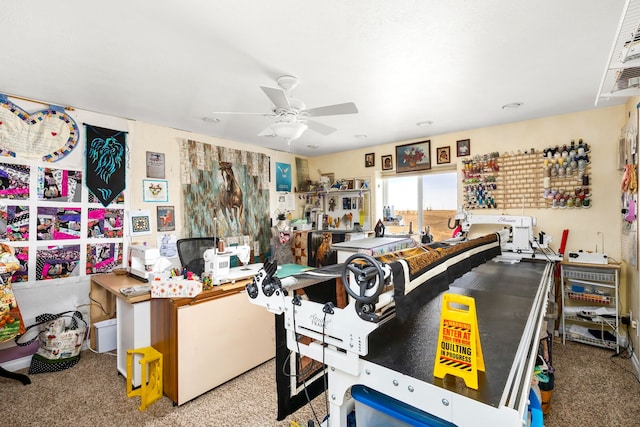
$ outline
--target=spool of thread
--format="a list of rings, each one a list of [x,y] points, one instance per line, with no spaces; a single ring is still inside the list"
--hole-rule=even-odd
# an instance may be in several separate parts
[[[218,252],[224,252],[225,248],[225,245],[223,240],[219,240],[218,243]]]

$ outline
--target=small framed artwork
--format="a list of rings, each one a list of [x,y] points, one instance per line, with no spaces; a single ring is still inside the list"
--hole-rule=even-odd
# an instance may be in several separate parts
[[[165,153],[153,152],[147,151],[146,153],[147,165],[146,163],[147,171],[147,178],[152,178],[165,179]]]
[[[143,202],[168,202],[168,180],[161,180],[143,179]]]
[[[151,228],[151,221],[150,212],[145,210],[139,210],[137,211],[133,211],[129,213],[130,223],[131,236],[147,235],[152,233]]]
[[[396,172],[400,173],[405,172],[411,172],[431,169],[430,150],[430,140],[424,141],[396,146]]]
[[[465,140],[460,140],[456,141],[457,151],[457,157],[461,157],[470,155],[470,139],[463,139]]]
[[[393,168],[393,164],[392,155],[383,155],[385,156],[381,156],[382,168],[382,170],[392,170]]]
[[[446,146],[448,147],[438,147],[436,150],[437,160],[437,164],[445,164],[450,163],[450,147]]]
[[[369,153],[365,154],[365,167],[371,167],[375,166],[375,153]]]
[[[157,227],[158,231],[175,231],[174,206],[157,206]]]

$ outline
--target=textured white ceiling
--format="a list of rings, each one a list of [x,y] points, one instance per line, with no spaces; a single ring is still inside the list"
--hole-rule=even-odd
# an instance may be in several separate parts
[[[309,129],[290,145],[293,153],[312,156],[516,121],[596,108],[595,102],[625,3],[621,0],[487,0],[413,0],[321,1],[275,0],[88,1],[84,0],[48,1],[3,1],[0,23],[5,38],[0,51],[0,93],[20,96],[287,151],[285,139],[256,136],[275,119],[259,115],[217,115],[223,120],[216,125],[201,120],[216,111],[266,113],[273,107],[259,86],[277,87],[276,78],[284,74],[296,75],[301,82],[292,94],[309,108],[354,101],[360,112],[354,115],[319,117],[314,120],[338,130],[326,137]],[[501,105],[522,101],[522,108],[504,111]],[[599,101],[597,107],[625,102],[619,98]],[[430,127],[416,127],[417,121],[433,121]],[[319,145],[312,151],[307,145]]]

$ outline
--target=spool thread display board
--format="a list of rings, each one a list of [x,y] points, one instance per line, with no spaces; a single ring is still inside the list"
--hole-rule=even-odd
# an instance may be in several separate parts
[[[487,167],[486,159],[490,158],[490,154],[477,156],[472,160],[467,160],[463,167],[463,181],[464,209],[478,209],[545,208],[562,207],[557,202],[555,207],[550,193],[555,190],[564,197],[568,198],[572,197],[577,198],[579,190],[586,193],[590,197],[589,185],[584,185],[582,176],[591,177],[591,164],[587,162],[581,175],[576,170],[570,176],[551,176],[548,182],[545,182],[545,159],[541,151],[532,153],[502,154],[498,157],[493,157],[494,167]],[[479,196],[484,198],[483,203],[478,203]],[[485,201],[493,199],[493,205]],[[545,183],[549,186],[546,192]]]

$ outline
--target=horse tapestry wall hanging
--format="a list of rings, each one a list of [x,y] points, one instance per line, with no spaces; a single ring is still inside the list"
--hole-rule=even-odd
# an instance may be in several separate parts
[[[181,177],[185,210],[183,211],[185,235],[189,237],[226,237],[249,236],[253,242],[258,242],[260,253],[266,253],[269,249],[270,224],[268,214],[269,210],[269,167],[270,157],[264,154],[242,151],[189,140],[181,143]]]
[[[220,162],[219,167],[223,182],[219,189],[220,206],[223,214],[231,226],[235,223],[237,232],[242,230],[242,222],[243,206],[244,206],[242,189],[236,179],[232,168],[232,164],[228,162]]]

